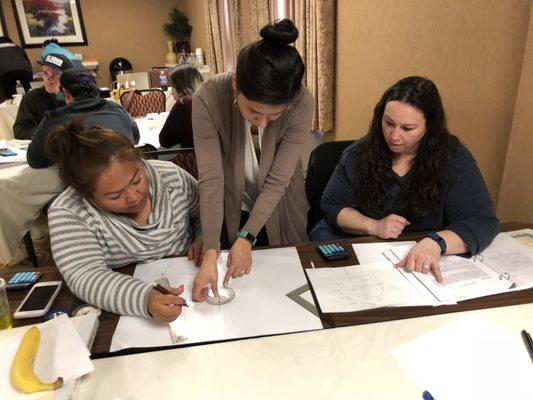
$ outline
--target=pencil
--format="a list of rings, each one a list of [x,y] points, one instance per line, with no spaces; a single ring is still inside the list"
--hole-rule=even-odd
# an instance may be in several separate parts
[[[164,287],[159,284],[155,284],[153,288],[161,293],[166,295],[169,294],[173,294],[169,291]],[[189,307],[186,302],[184,304],[180,304],[182,305],[180,306]],[[179,303],[178,305],[180,305]]]

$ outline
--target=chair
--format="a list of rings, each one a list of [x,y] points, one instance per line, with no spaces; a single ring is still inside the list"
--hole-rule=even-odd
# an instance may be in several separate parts
[[[125,110],[133,117],[141,117],[146,115],[149,113],[163,113],[166,109],[166,97],[164,92],[160,89],[149,89],[145,90],[134,90],[121,93],[120,101]]]
[[[339,141],[327,142],[320,145],[313,150],[309,158],[309,162],[306,175],[305,186],[306,193],[310,208],[308,212],[308,221],[307,229],[308,233],[323,217],[320,208],[320,203],[323,192],[332,174],[340,159],[343,152],[348,146],[354,142],[353,140],[347,140],[345,141]]]
[[[167,156],[175,154],[175,157],[167,159],[180,167],[186,171],[190,174],[196,179],[198,179],[198,173],[194,148],[181,148],[165,150],[152,150],[151,148],[156,149],[151,145],[145,145],[140,147],[139,147],[144,158],[151,159],[159,159],[160,156]]]
[[[159,79],[161,71],[163,71],[167,78],[168,86],[172,86],[170,84],[170,74],[171,68],[169,67],[151,67],[149,71],[149,75],[150,87],[153,88],[161,88],[160,80]]]

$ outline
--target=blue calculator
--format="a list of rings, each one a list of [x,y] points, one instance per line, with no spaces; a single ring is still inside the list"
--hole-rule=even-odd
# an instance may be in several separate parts
[[[22,290],[30,287],[41,277],[42,273],[40,272],[35,272],[19,272],[12,276],[10,280],[6,283],[6,290]]]
[[[317,251],[322,257],[328,261],[334,261],[339,260],[346,259],[350,257],[350,253],[343,247],[339,245],[335,244],[325,244],[317,247]]]

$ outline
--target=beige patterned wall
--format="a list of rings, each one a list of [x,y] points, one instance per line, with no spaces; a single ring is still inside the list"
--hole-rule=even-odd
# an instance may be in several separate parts
[[[452,132],[459,136],[475,156],[495,201],[498,199],[516,101],[528,28],[531,4],[531,0],[428,0],[338,0],[336,26],[335,140],[360,138],[367,131],[373,108],[385,89],[402,77],[418,74],[428,77],[435,81],[441,92]],[[531,178],[531,169],[523,179]]]
[[[521,77],[506,160],[498,204],[498,214],[502,221],[524,221],[533,223],[533,101],[533,6],[530,12],[528,38],[522,66]]]
[[[157,0],[157,7],[145,0],[112,1],[106,0],[90,0],[80,2],[89,44],[88,46],[71,46],[67,48],[75,53],[81,53],[86,57],[96,58],[100,62],[98,83],[102,86],[107,86],[110,82],[109,64],[112,59],[119,56],[125,57],[133,63],[136,72],[148,71],[150,67],[164,64],[167,51],[166,42],[167,38],[162,29],[162,24],[167,22],[170,10],[177,2],[173,0]],[[8,0],[1,0],[9,35],[15,43],[20,44],[18,33],[13,13],[12,2]],[[34,70],[40,71],[40,66],[35,63],[40,57],[41,49],[27,49],[27,53],[34,66]]]

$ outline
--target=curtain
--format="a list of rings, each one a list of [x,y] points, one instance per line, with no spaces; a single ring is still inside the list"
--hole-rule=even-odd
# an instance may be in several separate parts
[[[304,83],[314,97],[316,109],[311,129],[326,132],[333,130],[334,122],[334,58],[335,38],[334,34],[335,12],[335,0],[285,0],[285,8],[287,17],[291,19],[299,30],[299,37],[294,45],[301,55],[306,66],[306,71],[304,77]]]
[[[208,38],[208,48],[209,60],[212,74],[234,70],[236,57],[242,44],[241,9],[241,0],[204,0],[205,8],[205,15]]]
[[[261,39],[259,33],[262,27],[270,23],[275,21],[277,19],[276,0],[249,0],[250,14],[250,29],[252,41],[256,41]]]

